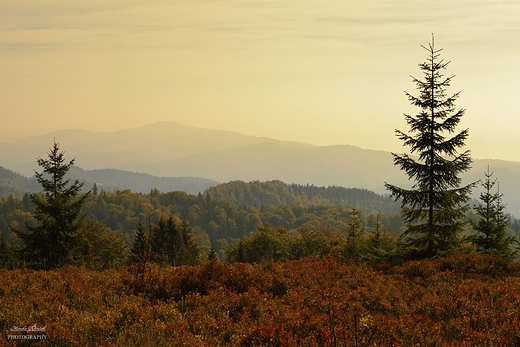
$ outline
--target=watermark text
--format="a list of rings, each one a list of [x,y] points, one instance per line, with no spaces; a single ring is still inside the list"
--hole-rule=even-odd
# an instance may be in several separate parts
[[[46,340],[48,337],[48,335],[44,334],[33,335],[33,334],[26,335],[20,334],[12,335],[14,334],[8,334],[7,336],[7,340]]]

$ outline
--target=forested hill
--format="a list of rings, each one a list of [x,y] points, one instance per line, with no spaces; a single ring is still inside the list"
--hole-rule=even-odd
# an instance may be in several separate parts
[[[238,206],[289,205],[295,204],[306,207],[325,205],[336,205],[351,208],[359,208],[369,212],[380,212],[391,215],[399,211],[400,206],[391,199],[366,189],[337,187],[339,186],[320,187],[313,185],[288,184],[278,180],[264,182],[256,181],[250,182],[236,181],[215,185],[219,182],[207,179],[192,177],[159,177],[147,174],[112,169],[94,170],[85,170],[76,166],[72,166],[68,175],[73,180],[78,179],[83,182],[86,190],[92,189],[94,182],[99,190],[114,191],[127,189],[139,193],[148,193],[153,189],[157,189],[162,192],[181,191],[196,195],[200,192],[211,195],[215,199],[222,198]],[[33,177],[29,178],[7,169],[0,167],[0,197],[12,196],[21,197],[26,192],[38,192],[41,188]]]
[[[205,193],[211,195],[213,199],[222,198],[238,206],[255,206],[259,207],[263,205],[288,205],[295,204],[307,207],[322,205],[337,205],[350,208],[357,208],[362,209],[367,212],[380,212],[391,215],[397,213],[400,209],[400,205],[389,198],[365,189],[337,187],[338,186],[321,187],[310,185],[288,184],[277,180],[264,182],[256,181],[251,182],[233,181],[208,188]]]
[[[0,197],[4,197],[10,195],[20,197],[26,192],[31,192],[39,189],[35,180],[31,180],[17,173],[10,170],[4,168],[0,166]]]

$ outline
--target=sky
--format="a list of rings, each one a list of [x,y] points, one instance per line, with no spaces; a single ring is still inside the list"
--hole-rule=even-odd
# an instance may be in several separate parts
[[[394,133],[395,129],[408,130],[402,113],[415,114],[419,111],[408,102],[404,92],[417,93],[411,76],[423,77],[417,65],[427,59],[427,53],[421,46],[430,43],[434,34],[436,48],[443,48],[442,58],[451,62],[445,73],[454,77],[449,93],[462,92],[455,107],[467,109],[458,129],[471,129],[467,147],[475,158],[492,158],[520,161],[520,105],[518,101],[520,74],[520,1],[475,1],[445,0],[430,1],[356,0],[94,0],[85,1],[65,0],[0,0],[0,142],[65,129],[79,128],[94,131],[112,131],[143,126],[159,121],[174,121],[198,127],[236,131],[244,134],[323,145],[347,144],[372,149],[407,152]]]

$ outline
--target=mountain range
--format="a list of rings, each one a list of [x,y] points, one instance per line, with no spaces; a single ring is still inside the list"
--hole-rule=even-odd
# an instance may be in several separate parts
[[[380,194],[385,194],[384,181],[405,187],[412,185],[402,171],[394,165],[391,153],[387,151],[368,150],[349,145],[319,146],[306,143],[285,141],[262,137],[249,136],[234,132],[197,128],[173,122],[159,122],[142,127],[112,132],[92,132],[84,130],[62,130],[9,142],[0,143],[0,166],[30,177],[37,168],[36,157],[45,157],[54,140],[58,142],[67,159],[75,158],[75,163],[91,176],[89,183],[96,182],[96,170],[112,169],[110,173],[114,179],[126,177],[123,170],[140,173],[141,180],[152,182],[158,178],[197,177],[208,179],[200,187],[233,180],[254,181],[280,180],[287,183],[312,184],[319,186],[338,186],[368,189]],[[509,212],[520,217],[520,163],[493,159],[474,160],[472,169],[463,176],[463,184],[483,179],[488,165],[500,183],[500,188]],[[124,181],[117,183],[113,180],[118,189],[126,188]],[[164,191],[171,188],[162,185],[159,190]],[[474,194],[477,198],[479,189],[474,189]]]
[[[209,188],[218,184],[219,182],[209,179],[194,177],[158,177],[143,173],[139,173],[113,169],[85,170],[76,166],[72,166],[67,174],[68,179],[77,180],[84,183],[83,191],[87,191],[93,188],[95,183],[98,190],[113,191],[126,189],[130,189],[134,192],[147,193],[154,189],[164,192],[175,191],[183,191],[195,195],[203,192]],[[26,192],[40,192],[42,189],[34,176],[30,177],[26,177],[7,169],[0,167],[0,197],[11,195],[20,197]]]

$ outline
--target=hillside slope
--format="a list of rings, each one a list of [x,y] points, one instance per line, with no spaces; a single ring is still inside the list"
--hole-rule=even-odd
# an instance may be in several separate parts
[[[205,194],[210,194],[213,199],[222,198],[238,206],[287,205],[298,205],[306,207],[329,205],[337,205],[350,208],[359,208],[364,210],[369,213],[373,211],[381,212],[390,215],[396,214],[400,209],[400,205],[392,199],[388,198],[365,189],[337,187],[321,187],[310,185],[287,184],[281,181],[253,182],[233,181],[211,187],[205,191]]]

